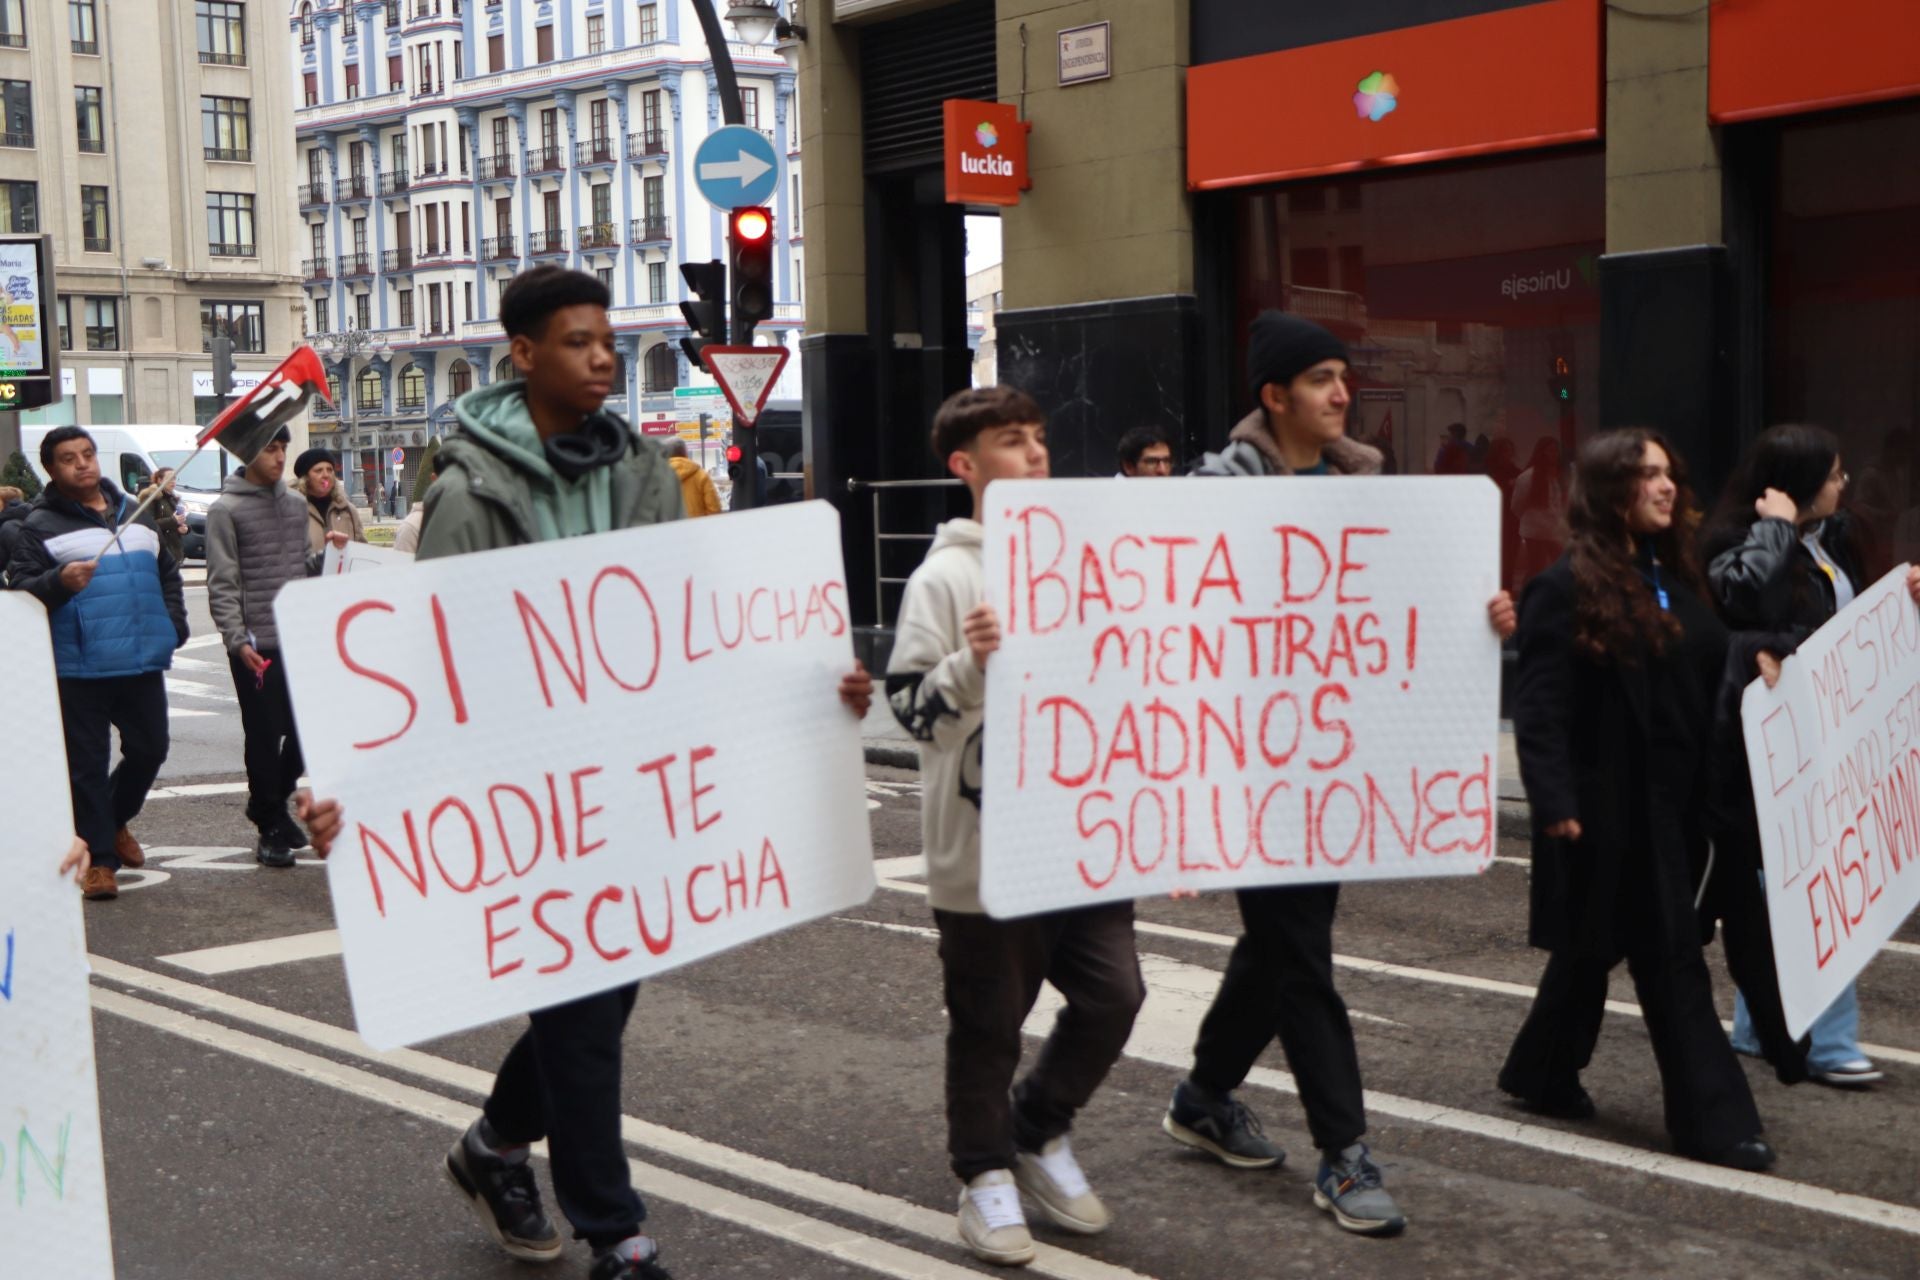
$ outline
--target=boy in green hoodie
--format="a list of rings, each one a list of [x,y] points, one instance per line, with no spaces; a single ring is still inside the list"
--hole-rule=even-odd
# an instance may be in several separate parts
[[[660,451],[603,408],[618,366],[606,287],[591,275],[545,265],[516,276],[501,298],[500,313],[519,378],[475,389],[455,405],[461,427],[441,443],[438,478],[428,492],[417,555],[420,560],[647,525],[683,516],[679,479]],[[559,1233],[544,1212],[529,1160],[531,1144],[546,1139],[559,1208],[595,1254],[589,1280],[669,1280],[654,1240],[640,1232],[646,1209],[631,1185],[621,1130],[620,1043],[639,988],[637,982],[529,1014],[530,1027],[507,1054],[484,1110],[446,1157],[446,1173],[489,1232],[512,1257],[550,1262],[563,1252]],[[301,808],[316,850],[325,856],[342,825],[339,804],[302,797]],[[840,700],[857,716],[866,715],[873,681],[858,663],[839,683]]]

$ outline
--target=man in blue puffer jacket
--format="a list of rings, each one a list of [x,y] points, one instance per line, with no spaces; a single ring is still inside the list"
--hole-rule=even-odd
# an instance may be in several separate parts
[[[115,874],[121,866],[142,866],[145,856],[127,826],[139,812],[170,747],[165,675],[175,649],[189,637],[180,569],[161,544],[151,519],[125,524],[137,504],[100,474],[93,439],[80,427],[61,427],[47,433],[39,457],[52,482],[17,526],[7,567],[8,586],[30,592],[47,607],[55,655],[76,830],[89,847],[90,865],[81,881],[84,897],[95,900],[117,897]],[[120,730],[121,763],[109,773],[113,728]]]

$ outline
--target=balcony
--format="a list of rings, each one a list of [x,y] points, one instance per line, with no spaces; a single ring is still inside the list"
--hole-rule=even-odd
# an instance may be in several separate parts
[[[578,230],[578,247],[583,252],[597,250],[617,249],[620,243],[617,227],[612,221],[581,226]]]
[[[595,165],[611,165],[617,162],[616,141],[613,137],[595,137],[575,144],[575,163],[577,167],[585,167]]]
[[[670,241],[671,237],[670,218],[663,214],[649,214],[642,218],[633,219],[630,223],[629,234],[629,242],[636,246]]]
[[[27,48],[26,34],[15,32],[0,33],[0,47],[11,48]]]
[[[211,256],[250,258],[257,256],[256,246],[249,243],[213,242],[208,245]]]
[[[82,135],[78,138],[77,149],[81,154],[104,154],[106,149],[104,137]]]
[[[111,239],[107,237],[83,236],[84,252],[111,253]]]
[[[417,395],[409,395],[403,392],[398,394],[395,403],[397,412],[403,413],[424,411],[426,403],[424,394]],[[432,330],[422,330],[422,336],[432,336]]]
[[[452,255],[452,249],[450,244],[444,245],[430,243],[418,251],[418,264],[423,266],[430,262],[448,258]]]
[[[34,134],[30,132],[0,132],[0,147],[33,148],[34,144]]]
[[[628,154],[631,159],[637,160],[650,157],[661,157],[667,154],[667,136],[664,130],[655,128],[630,134],[628,138]]]
[[[363,252],[340,255],[338,267],[341,278],[371,275],[372,271],[370,254]]]
[[[408,271],[413,267],[414,262],[413,251],[409,248],[384,250],[382,254],[382,272],[389,273]]]
[[[478,164],[477,178],[483,182],[508,181],[515,177],[515,167],[510,153],[498,153],[493,155],[480,157]]]
[[[365,175],[357,174],[349,178],[336,180],[334,187],[334,198],[336,202],[363,201],[370,199],[370,188]]]
[[[71,40],[71,52],[77,55],[98,56],[99,50],[97,41],[89,40],[83,40],[75,38]]]
[[[245,67],[247,63],[244,53],[223,53],[201,49],[198,53],[199,64],[238,67]]]
[[[324,182],[301,184],[298,190],[298,203],[303,208],[321,206],[327,203],[328,195],[328,185]]]
[[[232,148],[204,147],[204,159],[212,161],[239,163],[252,163],[252,153],[250,149]]]
[[[331,278],[331,262],[325,258],[309,258],[302,261],[302,274],[306,280],[326,280]]]
[[[448,167],[445,161],[422,165],[415,169],[412,180],[413,184],[420,185],[446,181],[448,174]]]
[[[379,193],[383,198],[390,198],[404,194],[409,190],[410,184],[409,174],[403,169],[380,173],[378,181]]]
[[[481,249],[481,259],[490,263],[505,260],[515,260],[519,256],[515,237],[512,233],[483,239]]]
[[[565,232],[560,229],[529,232],[529,254],[535,256],[563,254],[567,252]]]
[[[563,149],[557,146],[528,150],[525,154],[528,175],[563,171],[565,162]]]

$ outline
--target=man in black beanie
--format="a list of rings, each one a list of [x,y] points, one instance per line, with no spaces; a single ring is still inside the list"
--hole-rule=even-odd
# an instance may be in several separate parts
[[[1314,1201],[1345,1230],[1365,1235],[1396,1235],[1406,1224],[1362,1138],[1366,1129],[1360,1069],[1348,1012],[1333,983],[1331,936],[1340,885],[1327,883],[1242,889],[1237,894],[1244,931],[1233,951],[1220,989],[1200,1028],[1192,1071],[1177,1086],[1162,1126],[1170,1136],[1235,1168],[1270,1168],[1284,1161],[1285,1152],[1266,1138],[1258,1120],[1233,1094],[1276,1034],[1287,1057],[1321,1161],[1314,1183]],[[1227,448],[1205,456],[1192,473],[1207,476],[1378,475],[1381,452],[1346,437],[1346,415],[1351,399],[1348,351],[1338,337],[1309,320],[1270,309],[1256,317],[1249,332],[1248,376],[1256,407],[1231,430]],[[1511,598],[1502,590],[1489,604],[1489,623],[1504,640],[1517,624]]]

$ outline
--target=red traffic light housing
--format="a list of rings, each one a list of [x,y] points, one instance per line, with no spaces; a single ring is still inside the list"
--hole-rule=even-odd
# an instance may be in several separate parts
[[[731,301],[731,343],[750,346],[756,325],[773,319],[774,307],[773,245],[773,218],[771,210],[764,207],[747,207],[733,210],[730,216],[729,265],[729,285]]]

